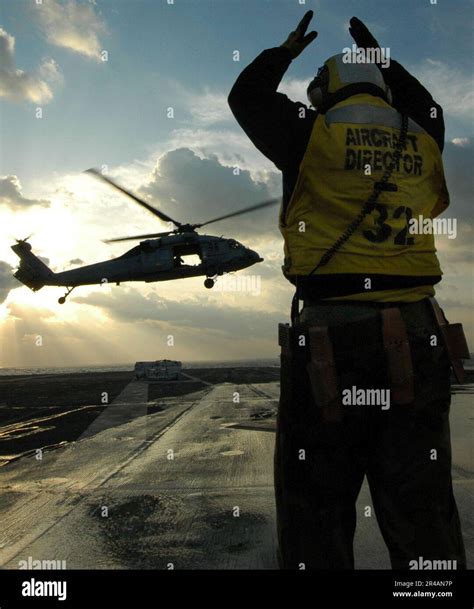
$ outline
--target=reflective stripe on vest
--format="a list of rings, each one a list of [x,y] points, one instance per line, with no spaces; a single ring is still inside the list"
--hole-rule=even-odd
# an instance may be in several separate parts
[[[386,127],[395,128],[399,128],[401,124],[401,115],[393,108],[378,107],[366,104],[355,104],[353,105],[333,108],[326,113],[325,120],[327,126],[336,123],[369,124],[375,124]],[[408,131],[417,133],[425,131],[415,121],[409,119]]]

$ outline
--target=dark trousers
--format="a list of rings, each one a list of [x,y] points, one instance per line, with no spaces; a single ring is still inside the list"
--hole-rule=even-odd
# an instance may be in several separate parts
[[[353,540],[356,524],[355,505],[365,474],[368,480],[375,514],[394,569],[408,569],[410,560],[457,560],[457,569],[465,569],[465,555],[459,519],[452,489],[449,419],[450,397],[450,371],[448,358],[428,303],[424,300],[418,303],[401,305],[400,309],[407,328],[415,377],[415,401],[407,405],[390,404],[388,410],[372,405],[345,405],[342,422],[326,422],[312,396],[306,365],[309,353],[307,348],[294,348],[281,354],[281,392],[278,416],[275,456],[275,484],[280,568],[354,569]],[[377,306],[332,304],[304,308],[300,321],[302,330],[316,320],[329,326],[334,350],[340,389],[355,387],[370,389],[389,388],[379,312]]]

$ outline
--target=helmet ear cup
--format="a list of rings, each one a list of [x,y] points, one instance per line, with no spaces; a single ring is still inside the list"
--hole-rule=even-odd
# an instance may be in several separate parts
[[[314,108],[321,108],[327,96],[327,92],[329,85],[329,70],[326,64],[319,68],[316,76],[309,84],[307,90],[307,98]]]
[[[324,95],[323,90],[321,87],[316,87],[308,91],[308,99],[314,108],[322,107]]]

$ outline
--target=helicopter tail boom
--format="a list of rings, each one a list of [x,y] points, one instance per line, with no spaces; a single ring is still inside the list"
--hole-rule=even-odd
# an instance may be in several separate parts
[[[11,246],[12,250],[20,257],[20,264],[18,270],[14,273],[14,277],[22,283],[34,291],[41,289],[54,274],[48,266],[32,253],[30,244],[23,240],[19,240],[15,245]]]

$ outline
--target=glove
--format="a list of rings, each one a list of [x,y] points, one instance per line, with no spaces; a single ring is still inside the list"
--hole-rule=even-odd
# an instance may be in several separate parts
[[[294,31],[290,33],[286,41],[281,46],[289,50],[293,59],[297,57],[318,35],[317,31],[313,31],[306,35],[304,35],[313,16],[313,11],[309,10],[304,16]]]
[[[351,35],[356,43],[358,47],[366,49],[371,48],[379,48],[379,44],[362,21],[355,17],[351,17],[349,31]]]
[[[380,45],[362,21],[355,17],[352,17],[350,21],[349,31],[359,48],[366,50],[371,49],[380,49]],[[381,51],[378,56],[379,60],[375,62],[379,69],[387,67],[388,66],[384,65],[385,60]],[[381,74],[385,74],[383,70]]]

